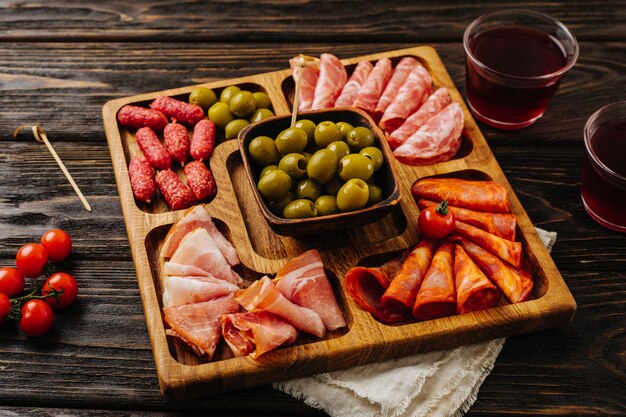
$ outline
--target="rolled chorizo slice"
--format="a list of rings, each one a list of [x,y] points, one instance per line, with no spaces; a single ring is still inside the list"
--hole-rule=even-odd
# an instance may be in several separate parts
[[[448,203],[453,206],[457,206],[474,210],[498,213],[510,213],[510,206],[506,189],[493,181],[475,181],[450,178],[425,178],[415,182],[411,189],[414,200],[427,199],[435,201],[442,201],[448,198]]]
[[[427,239],[422,239],[410,253],[393,279],[381,298],[382,305],[386,308],[394,308],[399,310],[405,308],[410,310],[414,305],[416,296],[431,262],[437,243]]]
[[[416,65],[406,79],[404,83],[393,100],[384,112],[379,125],[386,132],[391,133],[403,124],[405,120],[419,108],[422,103],[426,101],[426,97],[430,94],[431,89],[432,79],[427,70],[421,65]]]
[[[400,89],[414,68],[421,64],[415,59],[411,57],[403,57],[398,63],[394,69],[391,77],[376,105],[374,114],[377,119],[380,119],[383,115],[385,111],[392,102],[398,93]]]
[[[462,245],[466,252],[486,275],[502,292],[511,303],[518,303],[524,301],[530,296],[533,286],[532,276],[525,269],[516,269],[502,261],[488,251],[473,243],[466,239],[462,239]]]
[[[344,86],[333,107],[347,107],[352,106],[360,89],[366,80],[373,67],[373,65],[368,61],[362,60],[357,65],[348,81]]]
[[[492,283],[471,259],[460,245],[454,244],[454,269],[457,298],[457,313],[462,314],[490,308],[496,305],[500,297],[500,292],[496,286]]]
[[[484,231],[476,227],[464,223],[457,220],[455,223],[455,230],[459,235],[468,239],[496,255],[516,268],[520,268],[522,264],[522,246],[520,242],[510,241]]]
[[[454,280],[453,261],[453,250],[452,243],[446,241],[440,245],[434,255],[430,266],[419,289],[413,309],[413,315],[415,319],[421,321],[450,316],[456,314],[456,289]]]
[[[491,213],[481,212],[449,205],[448,208],[454,215],[455,219],[467,224],[473,225],[495,235],[511,241],[515,241],[516,225],[516,216],[513,214]],[[434,201],[423,199],[419,199],[417,203],[420,210],[423,210],[428,207],[440,204]]]
[[[374,111],[379,99],[391,78],[393,70],[391,61],[387,58],[381,58],[376,64],[368,76],[365,82],[356,97],[353,106],[367,112],[370,116],[374,117]]]

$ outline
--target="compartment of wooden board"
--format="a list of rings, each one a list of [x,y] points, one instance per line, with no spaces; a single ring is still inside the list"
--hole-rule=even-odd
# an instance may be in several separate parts
[[[160,272],[163,260],[157,258],[160,246],[169,226],[182,216],[182,211],[171,211],[162,203],[149,208],[136,205],[131,190],[127,167],[134,150],[134,135],[117,125],[116,112],[125,104],[142,104],[160,95],[185,97],[196,85],[109,101],[103,108],[103,118],[133,257],[160,384],[163,392],[170,397],[178,399],[235,389],[377,361],[565,324],[572,318],[576,305],[567,287],[508,182],[434,49],[429,47],[416,47],[343,60],[348,69],[362,59],[375,61],[383,56],[395,60],[408,55],[416,57],[429,69],[436,87],[446,86],[454,100],[462,105],[465,118],[463,148],[454,160],[423,167],[412,167],[397,163],[402,199],[398,207],[381,220],[351,230],[305,238],[292,238],[275,234],[264,221],[250,188],[236,140],[223,141],[216,148],[209,163],[219,189],[214,199],[205,207],[220,229],[234,245],[242,262],[238,270],[248,283],[266,274],[275,273],[284,263],[308,249],[319,249],[335,293],[348,321],[348,328],[331,333],[321,340],[301,338],[297,344],[273,351],[256,360],[247,357],[235,358],[223,347],[212,362],[204,363],[184,349],[168,343],[162,318]],[[490,178],[508,189],[512,212],[518,217],[518,234],[536,282],[532,299],[519,304],[502,304],[492,309],[417,323],[402,323],[392,326],[379,323],[355,304],[347,295],[342,284],[345,272],[354,265],[380,262],[417,243],[416,224],[419,211],[410,194],[410,187],[419,178],[441,175],[472,179]],[[276,114],[289,113],[292,91],[291,70],[285,70],[204,84],[217,90],[232,84],[253,85],[270,96]]]

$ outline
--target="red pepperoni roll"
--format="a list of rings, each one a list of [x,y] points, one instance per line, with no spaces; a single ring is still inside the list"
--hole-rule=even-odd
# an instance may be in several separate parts
[[[448,242],[444,242],[440,246],[433,257],[432,262],[425,276],[416,298],[415,304],[413,308],[413,316],[420,321],[427,320],[454,315],[456,312],[456,289],[454,280],[453,263],[453,250],[452,243]]]
[[[496,305],[500,297],[500,292],[496,286],[489,281],[489,280],[471,259],[460,245],[454,244],[454,267],[455,281],[457,296],[457,313],[462,314],[490,308]]]
[[[207,168],[203,162],[199,161],[193,161],[185,166],[184,170],[187,181],[187,184],[198,202],[209,198],[215,195],[216,191],[216,185],[211,171]]]
[[[120,124],[124,126],[136,129],[144,127],[148,127],[157,132],[161,132],[168,123],[167,119],[163,113],[157,110],[130,105],[126,105],[119,110],[117,114],[117,119]]]
[[[368,76],[365,82],[356,97],[353,106],[362,110],[373,116],[378,101],[392,76],[392,62],[387,58],[381,58],[376,64]]]
[[[167,203],[172,210],[179,210],[188,208],[195,204],[195,200],[192,193],[178,177],[174,172],[168,169],[168,170],[159,171],[156,176],[156,184]]]
[[[447,199],[450,205],[481,211],[500,213],[510,213],[510,204],[507,197],[507,192],[504,187],[492,181],[476,181],[448,178],[426,178],[418,181],[411,187],[412,194],[415,199],[427,199],[437,201],[442,201]]]
[[[455,221],[455,230],[459,235],[468,239],[494,254],[515,267],[520,268],[522,264],[522,246],[520,242],[510,241],[484,231],[478,228],[459,221]]]
[[[333,107],[347,107],[352,106],[359,91],[366,80],[373,67],[373,65],[368,61],[362,60],[357,65],[348,81],[344,86]]]
[[[427,70],[422,66],[418,64],[411,72],[393,100],[384,112],[379,125],[386,132],[391,133],[403,124],[406,119],[418,109],[430,92],[432,81],[431,77]]]
[[[496,284],[509,301],[513,303],[518,303],[524,301],[530,296],[533,286],[532,278],[526,270],[514,268],[504,262],[479,246],[463,238],[462,245],[467,253],[492,282]]]
[[[187,128],[181,124],[175,123],[170,123],[165,128],[163,133],[164,135],[164,142],[166,149],[172,158],[184,166],[189,156],[190,144]]]
[[[204,112],[201,107],[165,96],[159,96],[150,104],[150,108],[157,110],[169,117],[192,128],[196,123],[205,118]]]
[[[131,160],[128,168],[132,191],[135,198],[138,201],[150,204],[156,193],[156,187],[152,168],[144,156],[140,156]]]
[[[142,152],[152,167],[158,170],[163,170],[171,168],[171,157],[152,129],[145,127],[137,130],[135,137],[137,143]]]
[[[199,161],[207,161],[211,156],[215,146],[216,136],[216,128],[213,121],[205,119],[197,123],[194,129],[191,141],[190,152],[192,159]]]
[[[418,61],[411,57],[405,57],[397,64],[389,81],[377,103],[375,109],[374,114],[377,119],[380,119],[383,115],[385,111],[395,98],[398,92],[412,71],[419,65]]]
[[[400,310],[404,308],[410,310],[414,305],[416,296],[431,262],[436,246],[436,242],[426,239],[418,243],[405,260],[400,269],[381,298],[382,305],[386,308],[394,308]]]

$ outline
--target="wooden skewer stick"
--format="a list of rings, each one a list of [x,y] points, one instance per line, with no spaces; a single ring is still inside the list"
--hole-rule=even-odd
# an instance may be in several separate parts
[[[44,143],[71,185],[78,196],[83,205],[87,211],[91,212],[92,208],[84,196],[53,147],[49,141],[45,132],[39,125],[34,125],[32,128],[33,135],[38,142]],[[16,138],[20,131],[24,128],[28,128],[30,126],[24,125],[16,128],[13,134],[13,138]]]
[[[295,94],[292,112],[291,127],[294,127],[296,122],[298,112],[299,104],[299,99],[302,80],[303,71],[305,67],[313,66],[318,64],[319,60],[318,58],[306,56],[302,54],[300,54],[294,65],[300,68],[296,82],[295,90]]]

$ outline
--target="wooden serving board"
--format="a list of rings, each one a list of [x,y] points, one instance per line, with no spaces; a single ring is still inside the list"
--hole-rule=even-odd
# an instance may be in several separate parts
[[[377,222],[347,231],[297,239],[274,234],[265,222],[248,183],[236,140],[223,141],[215,150],[210,163],[218,188],[217,196],[205,207],[220,229],[234,244],[242,263],[237,270],[248,283],[266,274],[275,273],[284,263],[308,249],[319,249],[335,293],[349,323],[348,327],[329,334],[322,340],[301,336],[296,345],[282,348],[264,355],[258,361],[248,357],[233,358],[222,341],[212,362],[204,363],[185,349],[177,347],[166,338],[161,305],[161,269],[163,261],[157,257],[169,226],[182,216],[183,211],[171,212],[164,203],[157,201],[148,206],[137,204],[133,198],[127,167],[133,155],[138,152],[133,133],[119,126],[116,120],[117,111],[126,104],[145,105],[160,94],[185,99],[197,85],[108,101],[103,109],[103,118],[134,262],[161,389],[169,397],[179,399],[324,372],[431,350],[449,348],[474,342],[562,325],[570,321],[576,309],[575,301],[504,175],[435,50],[430,47],[423,46],[342,60],[349,72],[360,59],[373,61],[387,57],[396,63],[403,56],[414,56],[429,70],[436,87],[446,86],[454,100],[462,105],[465,117],[462,148],[454,160],[423,167],[410,167],[394,161],[398,170],[402,200],[393,212]],[[508,189],[512,212],[518,217],[518,236],[535,280],[532,300],[514,305],[503,303],[493,309],[418,323],[412,322],[390,325],[379,323],[354,303],[341,286],[345,272],[355,265],[377,265],[417,242],[416,226],[418,210],[410,192],[411,185],[421,177],[448,176],[471,179],[492,179]],[[224,86],[235,85],[254,91],[265,91],[270,97],[276,114],[289,113],[293,90],[291,70],[280,71],[203,84],[219,92]]]

